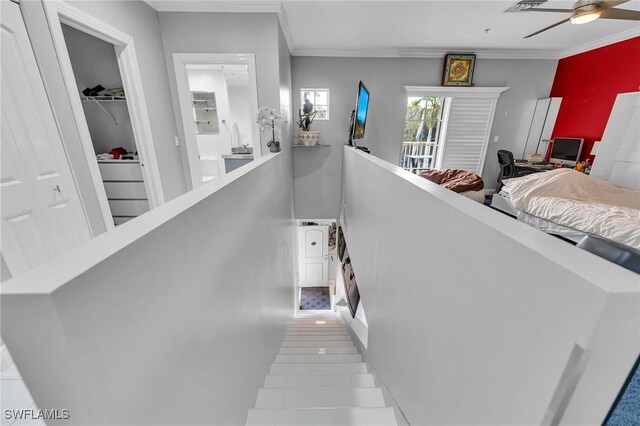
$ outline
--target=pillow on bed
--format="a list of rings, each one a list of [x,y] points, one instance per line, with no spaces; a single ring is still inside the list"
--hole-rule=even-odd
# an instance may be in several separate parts
[[[419,176],[431,181],[455,192],[460,193],[468,191],[480,191],[484,189],[484,184],[482,178],[473,172],[457,169],[451,169],[435,170],[436,169],[423,172]]]

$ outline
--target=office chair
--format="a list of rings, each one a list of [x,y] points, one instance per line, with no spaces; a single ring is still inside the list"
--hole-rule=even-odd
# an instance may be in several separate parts
[[[511,178],[524,176],[535,172],[536,171],[519,170],[515,163],[513,155],[511,151],[501,149],[497,151],[498,162],[500,167],[500,172],[497,181],[497,185],[496,192],[500,191],[503,185],[503,179],[507,179]]]
[[[496,193],[500,191],[503,185],[503,179],[506,179],[516,177],[516,171],[515,162],[511,151],[501,149],[497,151],[497,155],[500,171],[497,181]]]

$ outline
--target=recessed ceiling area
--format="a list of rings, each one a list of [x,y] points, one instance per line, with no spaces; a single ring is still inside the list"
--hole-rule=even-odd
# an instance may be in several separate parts
[[[332,1],[321,0],[255,1],[236,0],[232,1],[210,0],[191,1],[149,0],[149,4],[159,11],[265,12],[277,13],[293,54],[316,56],[357,56],[420,57],[439,56],[446,51],[466,51],[489,57],[526,57],[557,58],[640,35],[640,22],[636,21],[598,19],[591,23],[580,25],[565,23],[528,39],[522,37],[569,17],[568,13],[538,13],[526,12],[504,13],[518,1],[453,0],[373,1],[354,0]],[[573,1],[549,0],[541,7],[559,9],[572,9]],[[618,6],[619,8],[640,11],[640,0],[633,0]]]

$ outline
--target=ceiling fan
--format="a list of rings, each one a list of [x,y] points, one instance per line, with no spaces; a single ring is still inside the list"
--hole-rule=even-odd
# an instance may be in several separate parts
[[[640,20],[640,11],[620,9],[614,8],[619,5],[627,2],[630,0],[577,0],[571,9],[560,9],[531,7],[518,10],[521,12],[543,12],[570,13],[569,17],[547,27],[528,35],[522,38],[529,38],[536,35],[567,22],[575,24],[582,24],[590,22],[597,19]]]

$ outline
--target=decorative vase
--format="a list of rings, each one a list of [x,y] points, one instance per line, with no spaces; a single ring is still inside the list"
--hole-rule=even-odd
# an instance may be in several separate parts
[[[280,151],[280,145],[279,141],[271,141],[268,145],[271,153],[272,152],[275,153]]]
[[[298,135],[299,141],[302,145],[309,146],[313,146],[318,144],[320,136],[320,131],[300,131]]]

